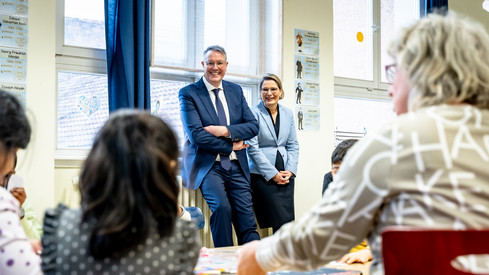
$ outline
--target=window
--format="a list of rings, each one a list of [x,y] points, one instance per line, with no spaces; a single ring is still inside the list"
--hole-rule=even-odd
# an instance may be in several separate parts
[[[158,79],[152,79],[151,82],[151,112],[156,115],[160,117],[172,127],[178,137],[180,141],[184,139],[183,134],[182,124],[180,118],[180,111],[178,98],[174,92],[179,90],[191,82],[179,81],[173,81]],[[182,142],[179,144],[183,146]]]
[[[281,26],[280,22],[281,10],[281,0],[242,0],[238,1],[228,0],[215,0],[211,1],[195,0],[154,0],[154,30],[153,37],[154,47],[153,66],[160,68],[183,68],[189,71],[201,69],[202,52],[207,46],[219,44],[225,48],[230,62],[228,68],[228,74],[235,75],[244,75],[252,78],[261,76],[266,72],[279,72],[281,67],[280,40]],[[258,49],[267,49],[264,53]]]
[[[102,74],[98,74],[58,71],[58,78],[58,147],[65,148],[89,148],[95,135],[108,117],[107,76]]]
[[[379,127],[393,119],[395,115],[391,101],[375,100],[370,100],[354,98],[339,97],[335,97],[334,102],[335,132],[335,146],[343,140],[351,138],[358,139],[370,133],[377,131]]]
[[[154,56],[154,63],[159,64],[168,64],[178,66],[187,66],[189,62],[187,58],[187,53],[192,54],[193,52],[189,50],[187,35],[187,26],[192,26],[192,19],[195,17],[190,17],[188,21],[184,20],[187,18],[187,12],[186,1],[182,0],[171,0],[169,1],[155,1],[155,5],[154,10],[155,14],[154,19],[154,36],[153,40],[155,53]]]
[[[397,29],[419,18],[419,1],[387,0],[355,0],[349,1],[333,0],[334,26],[334,63],[335,85],[364,88],[370,90],[374,89],[387,90],[387,85],[383,70],[386,65],[392,63],[387,54],[387,45],[394,36]]]
[[[65,13],[64,22],[64,44],[72,46],[101,49],[105,49],[104,1],[96,0],[86,0],[82,1],[76,0],[66,0],[64,9]],[[86,12],[88,7],[91,12]]]
[[[334,72],[335,76],[366,80],[373,80],[373,66],[372,43],[372,21],[369,1],[361,0],[344,1],[336,0],[334,2],[334,62]],[[360,34],[362,32],[363,40],[357,38]]]
[[[216,0],[212,1],[196,0],[154,0],[153,3],[151,79],[151,112],[161,117],[172,126],[178,136],[183,140],[183,133],[180,118],[178,96],[178,91],[183,87],[198,80],[202,74],[202,52],[208,46],[218,44],[227,49],[229,64],[226,79],[240,84],[250,105],[257,101],[256,91],[260,77],[266,72],[280,73],[281,67],[281,9],[281,0]],[[105,43],[104,0],[57,0],[57,32],[56,59],[58,74],[58,111],[57,146],[58,156],[81,149],[90,149],[95,135],[108,117],[107,83],[105,57]],[[264,53],[257,49],[267,49]]]
[[[336,131],[347,132],[362,132],[365,127],[367,133],[393,118],[392,105],[387,92],[388,86],[384,70],[385,65],[393,63],[387,53],[387,48],[390,41],[394,36],[399,28],[419,18],[419,1],[389,0],[353,0],[349,1],[333,0],[334,28],[334,46],[335,102],[335,123]]]
[[[380,25],[381,29],[380,42],[380,62],[381,60],[380,70],[381,82],[387,82],[386,76],[384,72],[385,66],[393,63],[387,52],[390,40],[394,38],[397,30],[401,27],[413,22],[414,20],[419,19],[420,15],[419,5],[419,1],[405,1],[381,0],[381,18]]]

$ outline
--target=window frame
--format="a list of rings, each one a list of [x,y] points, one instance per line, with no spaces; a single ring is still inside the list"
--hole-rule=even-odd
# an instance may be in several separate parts
[[[334,98],[344,98],[356,100],[366,100],[384,102],[392,102],[389,92],[390,83],[382,82],[382,74],[385,73],[382,67],[381,58],[382,43],[381,42],[381,0],[369,0],[371,10],[372,46],[372,63],[373,70],[372,75],[373,81],[334,76]],[[332,134],[336,137],[336,124],[334,120],[335,130]],[[420,2],[416,1],[415,5],[419,9]]]
[[[65,0],[56,0],[56,45],[55,49],[56,77],[56,120],[57,120],[58,109],[58,76],[59,72],[67,72],[97,74],[103,74],[107,75],[106,50],[93,48],[65,45]],[[202,76],[204,71],[200,66],[201,58],[194,46],[193,50],[187,50],[188,63],[195,63],[197,69],[168,66],[162,66],[153,64],[153,55],[151,56],[150,69],[150,80],[183,81],[193,83],[199,80]],[[58,123],[56,122],[55,132],[55,167],[62,167],[67,168],[80,167],[83,161],[89,153],[90,148],[62,148],[58,147]],[[253,107],[258,101],[258,86],[261,79],[260,75],[251,75],[227,72],[224,79],[241,85],[246,96],[249,100],[248,104]],[[187,5],[194,4],[196,8],[191,11],[186,13],[194,24],[193,26],[203,26],[203,24],[195,24],[199,17],[195,16],[195,11],[199,6],[202,7],[204,0],[195,1],[191,0],[185,0]],[[266,24],[266,17],[260,13],[256,15],[262,20],[249,28],[260,29],[260,43],[264,43],[264,38],[269,30],[260,27],[259,24]],[[256,3],[262,8],[266,6],[271,6],[264,0],[260,0]],[[153,37],[155,32],[152,32],[152,45],[151,50],[154,51],[154,41]],[[192,33],[191,31],[196,29],[187,30],[187,41]],[[258,67],[255,63],[256,71],[259,74],[263,67]],[[281,13],[283,5],[281,1],[277,0],[280,5],[279,9]],[[281,20],[280,32],[283,32],[283,25]],[[251,89],[251,92],[246,93],[245,87]],[[278,65],[281,74],[282,66]],[[156,11],[152,8],[152,15]],[[255,50],[260,45],[255,45]],[[193,48],[187,45],[187,49]],[[282,19],[282,14],[278,15]],[[153,19],[151,24],[154,25]],[[249,51],[253,51],[252,47]]]
[[[186,35],[184,44],[187,49],[186,54],[186,64],[162,65],[156,64],[154,51],[155,47],[155,32],[151,33],[151,51],[150,67],[156,70],[168,71],[170,74],[172,70],[181,71],[177,73],[186,72],[196,75],[203,73],[203,69],[200,69],[201,55],[205,48],[203,43],[204,37],[204,28],[203,15],[197,14],[197,11],[204,11],[204,0],[184,0],[186,9],[185,13],[189,19],[187,23]],[[257,73],[253,74],[246,74],[229,71],[226,72],[226,76],[230,76],[234,78],[243,79],[240,81],[251,82],[246,79],[256,79],[260,80],[264,70],[263,63],[270,61],[268,60],[260,63],[256,60],[261,59],[260,52],[257,50],[265,44],[264,40],[268,35],[269,29],[260,27],[268,23],[266,16],[262,15],[266,12],[260,12],[249,18],[250,33],[259,32],[259,43],[253,43],[253,39],[250,39],[248,47],[250,51],[258,53],[257,58],[251,58],[248,70],[252,69]],[[266,10],[269,6],[266,0],[258,0],[255,2],[250,2],[250,10]],[[155,9],[152,9],[151,14],[151,28],[155,29]],[[276,1],[280,4],[278,9],[283,13],[283,6],[281,1]],[[282,75],[282,66],[280,64],[276,66],[280,68],[279,75]],[[154,6],[156,0],[152,0],[151,6]],[[237,67],[239,71],[247,68]],[[283,23],[281,30],[283,33]],[[282,51],[282,46],[279,50]]]
[[[62,71],[84,73],[103,74],[107,75],[106,55],[105,50],[99,49],[72,46],[64,44],[65,32],[65,22],[64,18],[65,10],[65,0],[56,0],[56,35],[55,55],[56,69],[56,90],[55,95],[56,101],[56,105],[55,150],[54,156],[55,162],[55,167],[68,168],[76,168],[81,166],[89,152],[90,148],[62,148],[58,147],[58,88],[58,74]]]
[[[56,57],[61,56],[75,57],[92,59],[99,60],[106,60],[106,53],[105,49],[99,49],[83,47],[67,45],[64,44],[65,32],[64,21],[65,23],[65,0],[56,0]]]
[[[373,81],[334,76],[334,96],[346,97],[371,100],[374,99],[385,101],[386,100],[392,100],[388,94],[390,84],[381,80],[382,73],[384,73],[384,69],[381,64],[381,0],[369,0],[371,13],[372,31],[372,44],[373,72]],[[419,1],[415,1],[414,4],[419,9]]]

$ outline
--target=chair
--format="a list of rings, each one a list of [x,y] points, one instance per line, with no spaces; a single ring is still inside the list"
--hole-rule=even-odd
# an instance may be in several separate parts
[[[387,227],[382,233],[382,251],[385,271],[385,275],[422,274],[489,274],[489,261],[482,265],[474,263],[466,259],[474,259],[474,256],[466,256],[475,254],[475,258],[489,260],[489,255],[476,255],[479,254],[489,254],[489,229],[479,230],[455,230],[433,229],[406,227]],[[466,265],[462,268],[473,273],[467,273],[453,267],[458,264]]]
[[[204,215],[199,207],[185,207],[186,211],[187,211],[190,213],[191,219],[195,224],[198,229],[202,229],[204,227],[205,223]]]

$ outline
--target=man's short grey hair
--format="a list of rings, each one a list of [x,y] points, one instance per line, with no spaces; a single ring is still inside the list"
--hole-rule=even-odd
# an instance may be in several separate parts
[[[204,60],[205,58],[207,53],[211,51],[215,51],[219,52],[224,55],[226,62],[227,60],[227,56],[226,52],[224,48],[218,45],[208,46],[204,51],[203,54]]]

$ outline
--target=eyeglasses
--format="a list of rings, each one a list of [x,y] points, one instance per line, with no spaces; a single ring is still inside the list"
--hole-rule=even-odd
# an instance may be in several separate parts
[[[390,64],[385,66],[386,77],[388,82],[391,83],[393,82],[396,76],[397,72],[397,64]]]
[[[271,94],[275,94],[278,93],[279,89],[277,88],[265,88],[263,89],[259,89],[263,92],[261,93],[267,94],[269,91]]]
[[[210,67],[214,67],[216,64],[218,68],[223,68],[221,67],[225,66],[226,62],[221,61],[215,62],[210,61],[206,61],[205,64]]]

